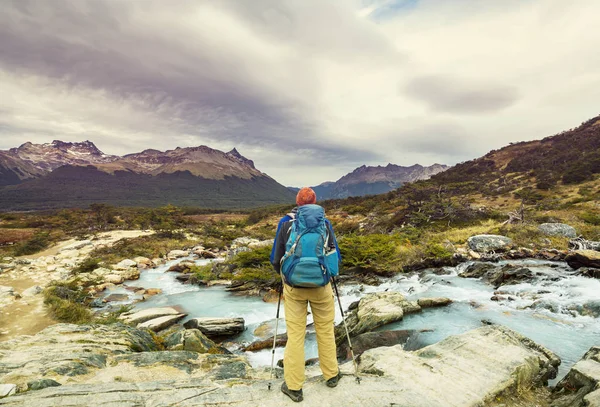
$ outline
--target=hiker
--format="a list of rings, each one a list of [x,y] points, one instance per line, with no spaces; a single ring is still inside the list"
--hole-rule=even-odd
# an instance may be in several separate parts
[[[337,364],[334,330],[334,298],[330,279],[337,274],[341,257],[331,224],[325,217],[323,208],[316,204],[316,193],[310,188],[304,187],[298,193],[296,199],[297,207],[281,219],[278,226],[270,260],[274,268],[282,276],[286,326],[288,339],[284,354],[284,381],[280,390],[294,401],[298,402],[303,400],[302,386],[305,380],[305,362],[304,345],[307,317],[307,304],[310,303],[317,337],[319,362],[327,387],[336,387],[341,376]]]

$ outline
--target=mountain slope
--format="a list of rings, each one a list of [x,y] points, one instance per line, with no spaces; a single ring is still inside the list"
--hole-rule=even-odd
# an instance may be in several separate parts
[[[516,189],[531,181],[540,189],[546,190],[561,182],[566,184],[581,182],[592,179],[594,174],[600,173],[600,115],[583,123],[577,128],[535,141],[515,143],[498,150],[492,151],[480,158],[456,165],[443,173],[435,175],[431,180],[439,184],[444,183],[470,182],[472,188],[486,194],[495,194]]]
[[[121,206],[156,206],[168,204],[222,208],[237,208],[263,206],[271,204],[293,202],[294,194],[265,174],[256,169],[252,161],[244,157],[235,149],[227,153],[204,146],[169,150],[164,152],[150,149],[121,157],[102,154],[92,142],[70,143],[56,142],[38,145],[27,142],[18,148],[0,152],[0,191],[0,210],[22,210],[73,207],[85,207],[94,202],[101,202]]]
[[[337,182],[326,182],[313,187],[319,199],[334,199],[358,196],[375,195],[388,192],[395,189],[408,182],[412,182],[429,178],[433,175],[446,170],[448,166],[437,164],[427,167],[422,166],[418,164],[408,167],[389,164],[386,166],[368,166],[364,165],[356,169],[352,172],[342,177]]]

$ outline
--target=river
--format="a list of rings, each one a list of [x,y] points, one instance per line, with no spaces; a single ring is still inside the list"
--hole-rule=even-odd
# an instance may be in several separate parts
[[[426,310],[417,314],[408,315],[401,321],[391,324],[379,329],[427,329],[432,331],[419,333],[406,346],[415,349],[435,343],[451,335],[458,334],[482,326],[482,321],[504,325],[528,337],[556,353],[563,360],[559,372],[559,378],[565,375],[573,364],[578,361],[591,346],[600,344],[600,318],[582,316],[574,310],[583,306],[600,309],[600,280],[578,276],[565,263],[533,260],[501,261],[499,265],[511,263],[514,267],[527,267],[535,271],[537,276],[533,282],[502,286],[498,289],[512,300],[493,301],[494,288],[478,279],[462,278],[457,275],[470,263],[446,268],[447,275],[435,275],[431,269],[408,275],[400,275],[386,280],[379,286],[348,284],[339,288],[344,309],[367,292],[394,291],[403,293],[410,301],[423,297],[448,297],[454,302],[446,307]],[[127,282],[131,286],[162,289],[162,293],[135,304],[135,309],[180,305],[188,315],[187,319],[195,317],[244,317],[247,327],[246,331],[234,340],[238,343],[248,343],[257,339],[252,333],[261,323],[275,319],[277,304],[263,302],[261,298],[231,295],[222,286],[204,287],[183,284],[175,279],[176,273],[166,271],[170,266],[185,259],[178,259],[155,268],[143,271],[139,280]],[[246,352],[250,362],[254,367],[267,366],[271,360],[270,349],[257,352]],[[309,328],[306,346],[306,359],[317,356],[315,337]],[[131,302],[137,297],[120,286],[109,293],[128,293]],[[276,359],[283,358],[283,348],[277,348]],[[336,321],[341,322],[341,316],[336,303]],[[194,260],[199,265],[207,264],[210,260]],[[286,329],[282,318],[280,322],[280,333]],[[285,314],[282,305],[281,318]]]

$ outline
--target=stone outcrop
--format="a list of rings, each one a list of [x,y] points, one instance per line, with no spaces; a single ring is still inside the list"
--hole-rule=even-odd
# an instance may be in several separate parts
[[[559,236],[564,237],[573,238],[577,237],[577,231],[571,226],[567,224],[559,223],[544,223],[538,226],[539,231],[546,235],[553,236]]]
[[[162,307],[160,308],[150,308],[141,310],[125,312],[118,317],[124,321],[124,322],[137,324],[141,323],[157,318],[165,316],[172,316],[182,314],[181,310],[173,307]]]
[[[600,407],[600,346],[594,346],[571,369],[567,375],[555,386],[552,407]]]
[[[152,319],[137,325],[138,328],[144,328],[149,329],[155,332],[157,332],[167,328],[173,325],[186,316],[188,314],[178,314],[176,315],[170,315],[164,316],[157,318]]]
[[[423,307],[416,301],[407,301],[401,293],[395,292],[381,292],[377,293],[370,293],[362,297],[360,301],[350,306],[350,311],[346,317],[346,321],[350,336],[356,336],[373,330],[384,325],[401,320],[405,314],[420,312]],[[433,298],[429,299],[423,298],[419,300],[428,307],[439,306],[444,306],[450,304],[451,300],[443,298]],[[335,331],[336,343],[340,343],[345,339],[346,335],[345,329],[342,322],[336,326]]]
[[[106,367],[108,358],[113,355],[144,351],[158,351],[158,346],[148,332],[120,324],[110,325],[86,325],[58,324],[49,327],[33,336],[23,336],[4,342],[0,342],[0,382],[16,384],[24,388],[30,381],[43,378],[53,379],[60,383],[69,378],[86,375],[90,373]]]
[[[359,366],[362,382],[358,386],[351,377],[352,363],[341,365],[342,379],[334,391],[324,385],[318,367],[308,367],[308,379],[304,387],[305,405],[357,407],[367,406],[442,407],[473,407],[488,406],[505,393],[517,395],[533,387],[544,385],[547,379],[553,376],[560,361],[550,352],[518,334],[500,326],[489,326],[451,337],[415,352],[404,351],[401,346],[381,347],[363,352]],[[97,405],[100,399],[104,405],[189,406],[225,405],[229,407],[278,407],[292,403],[279,389],[282,379],[273,380],[273,389],[268,390],[269,377],[268,369],[261,373],[253,371],[240,357],[229,355],[200,355],[189,352],[151,352],[157,356],[121,356],[121,360],[115,368],[125,369],[141,365],[136,369],[155,369],[165,363],[177,364],[180,369],[169,370],[175,379],[156,381],[156,376],[134,383],[130,375],[123,376],[120,382],[100,381],[90,384],[70,384],[19,394],[0,400],[0,406],[15,407],[31,406],[42,407],[73,405]],[[194,376],[179,380],[185,368],[199,369],[198,360],[203,365],[203,378]]]
[[[469,237],[467,241],[468,247],[472,250],[478,253],[485,253],[493,251],[504,251],[509,249],[512,244],[512,239],[504,236],[498,235],[474,235],[476,236]]]
[[[383,346],[403,345],[403,349],[407,349],[406,345],[410,340],[414,341],[420,331],[414,330],[393,330],[391,331],[386,331],[370,332],[364,333],[352,339],[353,352],[356,358],[361,355],[367,350]],[[351,360],[351,353],[347,341],[343,341],[337,348],[338,358],[342,360]]]
[[[575,250],[567,255],[565,260],[571,268],[578,269],[582,267],[595,268],[600,268],[600,251],[590,250]]]
[[[184,324],[185,328],[190,329],[198,329],[205,335],[209,337],[220,337],[237,335],[245,330],[245,322],[243,318],[208,318],[195,318],[191,319]]]

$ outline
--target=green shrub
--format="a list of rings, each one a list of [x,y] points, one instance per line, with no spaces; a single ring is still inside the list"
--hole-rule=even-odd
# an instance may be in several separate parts
[[[50,234],[46,232],[37,233],[31,238],[18,247],[15,251],[15,255],[18,256],[29,255],[37,253],[47,248],[50,244]]]
[[[249,251],[243,252],[238,253],[229,263],[237,265],[240,268],[252,268],[263,267],[272,268],[271,264],[269,259],[272,248],[271,246],[264,246]]]
[[[78,324],[90,322],[92,319],[92,312],[83,303],[88,299],[87,294],[73,284],[65,283],[61,283],[44,289],[44,302],[48,307],[52,317],[61,322],[74,323]]]
[[[585,222],[596,226],[600,226],[600,214],[589,212],[585,212],[581,214],[579,214],[579,218]]]
[[[396,260],[396,253],[400,242],[398,236],[393,236],[381,234],[373,234],[369,235],[349,235],[342,238],[339,241],[340,250],[342,255],[342,266],[345,268],[359,268],[381,272],[398,271],[399,267]]]
[[[453,251],[449,249],[442,244],[436,243],[426,245],[425,250],[425,255],[432,258],[437,259],[448,259],[452,257]]]
[[[93,271],[100,267],[100,260],[96,258],[94,258],[88,257],[76,267],[72,270],[74,274],[84,273],[88,273]]]
[[[191,273],[193,273],[198,280],[210,281],[218,278],[216,274],[213,271],[213,265],[211,264],[206,264],[208,265],[200,266],[196,266],[191,269]]]
[[[238,281],[273,281],[279,279],[279,275],[273,270],[272,266],[267,267],[243,268],[237,270],[233,275],[233,280]]]

